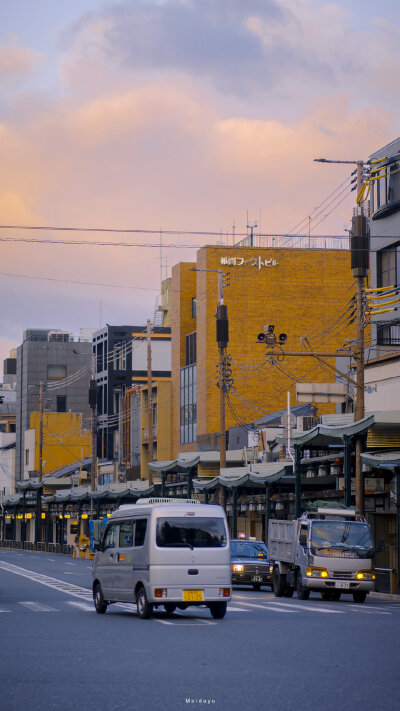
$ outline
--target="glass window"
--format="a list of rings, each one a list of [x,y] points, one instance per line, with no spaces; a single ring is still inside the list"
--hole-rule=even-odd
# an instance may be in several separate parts
[[[195,318],[196,318],[197,314],[197,299],[198,298],[194,297],[192,299],[192,317]]]
[[[104,536],[103,550],[110,548],[116,548],[117,536],[118,524],[112,524],[107,527]]]
[[[66,396],[62,395],[57,395],[56,398],[56,411],[59,412],[67,412],[67,400]]]
[[[227,541],[224,520],[223,518],[205,518],[196,516],[192,518],[184,517],[160,517],[157,521],[156,538],[156,542],[159,547],[181,547],[198,548],[223,547],[227,545]]]
[[[28,465],[29,465],[29,449],[26,449],[25,452],[25,464]]]
[[[338,557],[356,557],[363,558],[370,556],[373,548],[373,544],[369,524],[349,521],[314,521],[312,525],[311,539],[312,547],[311,551],[313,555],[324,556],[334,555]]]
[[[393,245],[389,247],[381,250],[377,253],[377,275],[378,287],[394,286],[397,282],[397,255],[399,247],[398,245]]]
[[[63,379],[67,377],[67,369],[66,365],[50,365],[50,363],[47,367],[47,380],[58,380]]]
[[[133,523],[134,522],[130,521],[120,523],[119,538],[119,547],[131,547],[133,543]]]
[[[125,343],[116,343],[114,346],[113,356],[113,360],[114,370],[126,370],[126,353],[127,349]]]
[[[135,529],[135,546],[141,546],[144,544],[147,526],[147,519],[137,519]]]
[[[237,557],[264,558],[268,558],[268,551],[266,546],[263,542],[243,540],[244,541],[231,541],[231,555]]]

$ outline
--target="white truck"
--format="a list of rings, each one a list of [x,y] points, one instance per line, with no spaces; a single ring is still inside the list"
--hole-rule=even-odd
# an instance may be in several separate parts
[[[375,572],[373,565],[374,548],[370,528],[364,518],[351,508],[330,508],[321,506],[305,513],[299,518],[291,521],[271,519],[269,523],[269,541],[268,545],[272,570],[272,585],[275,596],[291,597],[296,589],[298,598],[302,600],[308,599],[311,591],[320,592],[323,600],[339,600],[342,594],[352,594],[354,602],[363,604],[369,591],[374,589]]]

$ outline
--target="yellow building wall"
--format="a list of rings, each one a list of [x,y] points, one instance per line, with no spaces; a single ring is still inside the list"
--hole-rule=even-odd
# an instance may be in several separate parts
[[[330,330],[335,321],[344,313],[354,292],[349,251],[321,249],[297,249],[209,246],[197,251],[197,264],[179,264],[172,271],[172,343],[173,457],[180,451],[196,449],[196,444],[180,446],[179,415],[179,369],[185,365],[185,334],[197,330],[197,435],[219,432],[219,392],[216,386],[219,355],[216,339],[217,274],[215,270],[221,269],[224,274],[230,273],[230,285],[223,290],[224,302],[228,306],[229,329],[228,353],[243,366],[242,370],[233,364],[234,385],[240,396],[248,400],[247,404],[231,393],[229,398],[239,422],[247,423],[286,407],[288,390],[291,394],[291,404],[295,405],[295,381],[316,382],[332,382],[336,377],[311,357],[286,357],[275,366],[269,363],[265,345],[257,343],[257,335],[267,323],[275,325],[275,334],[286,333],[288,337],[282,351],[299,351],[306,350],[299,338],[307,337],[316,350],[335,351],[344,344],[345,338],[355,338],[355,323],[343,331],[343,324]],[[228,406],[226,410],[226,429],[239,423]],[[319,404],[319,415],[337,411],[334,404]],[[191,298],[197,294],[197,320],[191,319]],[[221,259],[236,258],[236,264],[221,264]],[[335,367],[335,358],[326,361]],[[198,268],[197,272],[188,271],[194,266]]]
[[[43,474],[47,474],[73,462],[78,462],[83,458],[91,456],[91,431],[82,429],[82,415],[74,413],[43,413],[43,437],[42,458],[43,464],[42,468]],[[39,471],[40,427],[40,414],[35,412],[30,415],[30,428],[35,431],[35,469]]]

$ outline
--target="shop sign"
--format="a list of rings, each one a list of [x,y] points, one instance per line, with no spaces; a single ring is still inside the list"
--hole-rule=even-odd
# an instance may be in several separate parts
[[[260,270],[264,267],[274,267],[278,265],[277,259],[264,259],[260,256],[247,259],[243,257],[235,257],[221,256],[220,261],[221,265],[226,266],[238,266],[236,267],[247,266],[254,267]]]

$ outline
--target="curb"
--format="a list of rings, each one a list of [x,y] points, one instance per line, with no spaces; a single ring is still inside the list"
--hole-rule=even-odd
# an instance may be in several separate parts
[[[400,602],[400,594],[383,593],[377,592],[371,592],[369,596],[375,598],[373,599],[388,600],[396,601]]]

